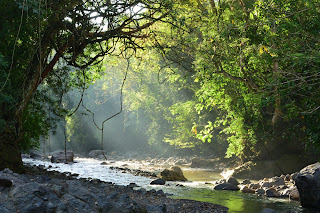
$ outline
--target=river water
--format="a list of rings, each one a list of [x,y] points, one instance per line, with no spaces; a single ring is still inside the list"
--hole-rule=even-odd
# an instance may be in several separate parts
[[[213,187],[210,183],[216,180],[223,178],[220,174],[210,170],[182,167],[184,174],[189,181],[187,182],[174,182],[168,181],[166,186],[149,185],[153,179],[140,176],[135,176],[131,174],[112,169],[109,168],[112,166],[120,166],[127,165],[131,168],[140,169],[142,165],[129,162],[123,162],[119,161],[106,165],[101,165],[102,161],[89,158],[75,158],[76,164],[53,164],[51,162],[25,158],[23,159],[24,163],[34,165],[43,165],[49,170],[53,170],[61,172],[69,172],[79,174],[78,178],[93,178],[108,182],[112,182],[119,185],[128,185],[135,182],[138,186],[149,190],[153,189],[162,190],[173,198],[198,200],[222,205],[228,207],[230,213],[259,213],[265,208],[270,208],[275,210],[279,213],[283,213],[289,210],[296,213],[313,213],[315,212],[302,208],[298,202],[285,199],[261,197],[251,194],[245,194],[238,191],[220,191],[212,190]],[[146,166],[147,169],[152,167],[153,169],[157,166],[151,165],[153,166]]]

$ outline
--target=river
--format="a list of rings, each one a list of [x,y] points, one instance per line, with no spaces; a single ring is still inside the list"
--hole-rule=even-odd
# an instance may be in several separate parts
[[[135,176],[131,174],[112,169],[109,168],[112,166],[121,166],[126,165],[138,169],[146,165],[136,164],[129,162],[123,162],[119,161],[106,165],[101,165],[102,161],[89,158],[75,158],[76,164],[54,164],[48,161],[25,158],[23,158],[24,163],[34,165],[43,165],[49,170],[53,170],[61,172],[69,172],[79,174],[78,178],[93,178],[108,182],[112,182],[119,185],[128,185],[135,182],[138,186],[149,190],[153,189],[162,190],[173,198],[198,200],[222,205],[228,207],[230,213],[259,213],[265,208],[270,208],[275,210],[279,213],[283,213],[289,210],[295,213],[313,213],[315,212],[302,208],[298,202],[285,199],[261,197],[251,194],[245,194],[238,191],[220,191],[212,190],[211,182],[223,178],[220,174],[210,170],[182,167],[184,174],[189,181],[187,182],[174,182],[168,181],[166,186],[149,185],[153,179],[140,176]],[[154,168],[158,166],[151,165],[153,166],[146,166],[146,168],[150,167]]]

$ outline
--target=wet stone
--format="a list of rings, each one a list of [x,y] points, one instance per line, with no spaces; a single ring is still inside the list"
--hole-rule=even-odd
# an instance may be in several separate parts
[[[219,184],[214,187],[215,190],[240,190],[240,188],[236,185],[235,185],[228,183],[221,183],[223,184]]]
[[[154,180],[149,184],[154,185],[165,185],[166,181],[164,179],[160,178],[155,180]]]

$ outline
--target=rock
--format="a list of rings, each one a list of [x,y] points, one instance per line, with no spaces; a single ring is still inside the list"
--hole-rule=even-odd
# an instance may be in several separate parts
[[[163,213],[167,212],[167,209],[165,204],[160,204],[162,205],[151,205],[147,206],[147,210],[148,212],[157,213]]]
[[[166,181],[164,179],[160,178],[155,180],[154,180],[149,184],[154,185],[165,185]]]
[[[15,207],[14,206],[13,202],[8,198],[8,196],[0,192],[0,212],[3,213],[8,213],[17,212]]]
[[[285,185],[285,181],[284,178],[286,177],[274,177],[270,179],[270,182],[271,186],[276,186]]]
[[[108,163],[104,161],[104,162],[101,163],[101,165],[108,165]]]
[[[235,190],[240,190],[240,188],[236,185],[235,185],[228,183],[221,183],[223,184],[219,184],[214,187],[214,190],[232,190],[237,191]]]
[[[239,185],[239,184],[238,180],[233,177],[231,177],[227,179],[226,182],[234,185]]]
[[[262,186],[258,183],[251,183],[250,185],[249,183],[249,188],[253,189],[257,189],[261,187]]]
[[[298,173],[296,178],[295,179],[295,183],[298,189],[300,196],[300,202],[303,207],[308,208],[313,208],[317,210],[320,210],[320,162],[316,163],[308,166],[304,168]]]
[[[140,187],[135,183],[129,183],[131,184],[127,185],[128,188]]]
[[[40,184],[32,182],[28,183],[27,183],[19,185],[15,187],[10,191],[9,196],[12,197],[13,201],[14,202],[21,213],[26,212],[46,212],[47,205],[46,200],[50,199],[52,203],[58,203],[59,199],[57,195],[51,190],[47,188],[45,188]]]
[[[264,181],[260,182],[261,187],[264,188],[269,188],[273,185],[269,182],[267,181]]]
[[[184,176],[182,171],[180,167],[174,166],[173,168],[172,166],[170,170],[166,169],[161,172],[160,174],[162,179],[164,179],[166,181],[187,181],[187,180]]]
[[[43,157],[41,155],[37,153],[32,151],[31,153],[30,151],[30,158],[38,159]]]
[[[298,189],[294,186],[292,186],[292,187],[284,189],[285,190],[280,190],[279,192],[282,198],[283,197],[290,198],[291,200],[295,200],[299,201],[299,194]]]
[[[295,180],[297,177],[299,173],[298,172],[294,172],[296,173],[293,173],[290,175],[292,180]]]
[[[44,173],[48,175],[41,175],[36,172],[46,172],[39,170],[30,170],[34,167],[29,167],[26,174],[21,174],[13,173],[10,169],[0,171],[0,179],[13,180],[13,185],[9,188],[0,186],[0,212],[5,213],[18,212],[22,213],[39,212],[57,213],[86,212],[90,213],[99,212],[107,212],[111,213],[122,212],[126,213],[133,212],[152,212],[156,213],[166,212],[176,208],[181,212],[189,212],[190,208],[195,209],[200,212],[207,212],[208,209],[213,210],[212,212],[227,212],[227,208],[217,205],[207,203],[204,205],[203,203],[194,201],[174,200],[167,198],[163,191],[154,189],[148,192],[144,189],[134,190],[130,187],[136,185],[130,183],[128,187],[100,181],[84,179],[84,178],[70,180],[65,178],[70,174],[70,172],[63,174],[52,176],[52,172]],[[38,175],[30,175],[35,173]],[[58,179],[54,177],[63,178]]]
[[[75,212],[96,212],[92,205],[89,205],[88,201],[84,199],[85,200],[82,200],[74,196],[69,194],[66,194],[62,196],[61,199],[63,202],[62,201],[60,206],[59,204],[58,210],[65,212],[64,209],[67,208],[69,211],[66,211],[66,212],[70,212],[71,209],[72,210]]]
[[[89,152],[88,155],[89,157],[94,158],[98,157],[99,155],[103,155],[102,151],[100,150],[93,150]],[[106,153],[105,150],[104,152]]]
[[[274,188],[270,188],[265,191],[265,195],[268,197],[280,197],[280,193],[275,189]]]
[[[248,179],[246,179],[241,182],[242,185],[251,184],[251,181]]]
[[[281,190],[279,192],[281,197],[288,198],[289,198],[289,196],[292,190],[288,188],[287,189]]]
[[[28,182],[28,180],[25,176],[17,174],[18,173],[12,173],[14,172],[7,168],[1,171],[0,172],[0,179],[3,179],[2,183],[3,185],[3,187],[12,187],[14,185],[22,184]]]
[[[263,213],[278,213],[274,210],[269,208],[265,208],[260,212]]]
[[[300,197],[298,189],[294,189],[290,192],[289,197],[292,201],[293,200],[299,201],[300,199]]]
[[[240,187],[240,191],[244,193],[255,193],[255,190],[250,188],[247,187],[249,186],[243,185]]]
[[[64,151],[56,151],[51,154],[52,155],[51,160],[52,163],[58,163],[73,162],[74,157],[74,153],[73,152],[68,150],[66,153],[66,155]]]
[[[261,188],[255,190],[255,194],[260,195],[264,195],[265,194],[265,190]]]

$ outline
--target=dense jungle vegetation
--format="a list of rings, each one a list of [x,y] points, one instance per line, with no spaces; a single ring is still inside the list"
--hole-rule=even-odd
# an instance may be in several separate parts
[[[92,0],[83,1],[75,0],[0,0],[2,19],[0,26],[0,155],[0,169],[8,167],[17,171],[22,170],[20,152],[39,145],[39,138],[54,130],[58,121],[64,125],[68,142],[76,141],[76,146],[89,150],[100,146],[101,132],[108,131],[103,125],[114,121],[105,119],[114,115],[122,116],[124,122],[117,124],[122,133],[121,140],[130,140],[125,133],[133,133],[135,138],[147,141],[151,148],[159,147],[164,150],[169,148],[226,157],[237,156],[243,161],[264,157],[263,150],[279,155],[287,152],[314,155],[320,150],[320,50],[320,2],[316,0],[274,0],[270,1],[254,0],[181,0],[177,1],[163,0],[118,0],[114,1]],[[92,116],[95,109],[106,116]],[[114,100],[115,106],[108,105],[107,100]],[[93,126],[92,133],[85,132]]]

